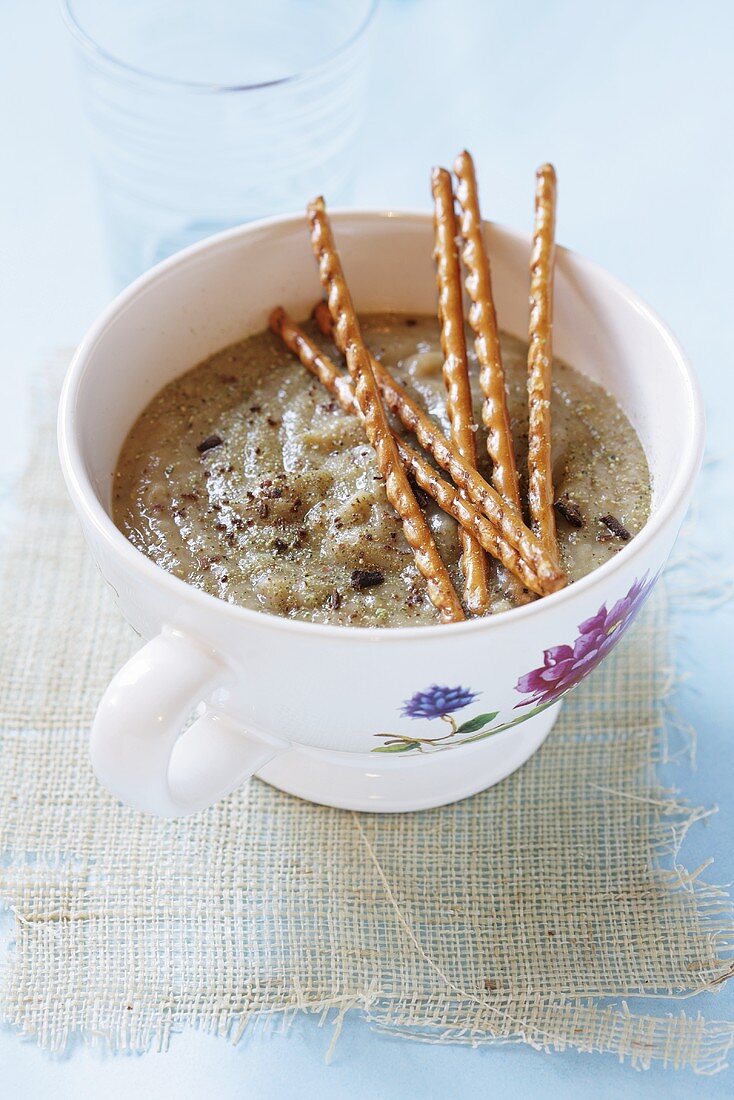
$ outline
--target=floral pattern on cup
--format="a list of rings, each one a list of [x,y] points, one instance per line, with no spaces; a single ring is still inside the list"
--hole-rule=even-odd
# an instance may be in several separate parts
[[[452,687],[442,687],[435,684],[422,692],[418,692],[405,702],[402,709],[403,716],[413,718],[425,718],[430,719],[438,717],[451,720],[450,716],[456,711],[473,703],[478,697],[479,693],[474,692],[460,686]]]
[[[447,732],[440,736],[425,738],[389,733],[375,735],[384,739],[384,744],[371,750],[375,752],[404,752],[413,751],[424,752],[449,746],[445,743],[463,743],[474,738],[463,736],[460,741],[452,740],[458,735],[469,735],[483,728],[497,717],[498,711],[480,714],[458,725],[454,714],[475,702],[481,694],[461,686],[443,686],[434,684],[422,691],[417,692],[402,704],[401,715],[413,719],[441,719],[449,727]]]
[[[542,665],[519,678],[515,690],[529,697],[516,704],[516,709],[531,704],[548,704],[554,702],[576,685],[601,662],[631,624],[652,588],[655,578],[650,582],[646,572],[641,579],[636,579],[626,595],[615,603],[609,611],[604,603],[595,615],[579,624],[577,636],[572,645],[558,645],[545,650]]]
[[[375,735],[384,742],[371,751],[380,753],[429,752],[478,741],[522,723],[557,702],[601,662],[631,624],[653,587],[657,576],[649,580],[646,572],[642,578],[636,579],[627,593],[608,610],[604,603],[595,614],[580,624],[574,643],[553,646],[543,652],[543,664],[519,678],[514,690],[529,697],[516,704],[515,709],[529,707],[513,719],[498,723],[499,710],[480,713],[458,724],[454,714],[474,703],[482,694],[461,685],[450,686],[434,684],[414,694],[402,704],[401,713],[403,717],[425,720],[441,719],[449,728],[445,733],[430,738],[394,733],[382,733]]]

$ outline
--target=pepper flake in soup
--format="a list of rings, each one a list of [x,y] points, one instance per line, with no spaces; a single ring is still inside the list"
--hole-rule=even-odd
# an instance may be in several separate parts
[[[320,384],[269,330],[222,350],[163,388],[138,418],[122,447],[114,479],[113,519],[132,544],[166,570],[214,596],[248,608],[301,620],[352,626],[417,626],[440,622],[397,516],[391,505],[361,418]],[[602,388],[565,363],[552,362],[552,466],[559,565],[572,583],[615,555],[645,525],[650,509],[650,477],[642,446],[625,414]],[[428,315],[376,314],[359,318],[366,345],[447,438],[451,435],[438,322]],[[511,336],[501,335],[501,346],[521,500],[527,500],[527,345]],[[416,484],[414,490],[457,592],[462,592],[461,547],[456,521]],[[505,610],[533,596],[492,556],[488,568],[492,613]],[[466,336],[475,425],[482,425],[482,397],[470,334]],[[477,472],[490,484],[492,471],[482,430],[478,429]],[[303,329],[337,364],[341,362],[333,345],[310,323]],[[416,443],[395,418],[391,428],[412,448]],[[435,475],[451,485],[448,476],[436,468]]]

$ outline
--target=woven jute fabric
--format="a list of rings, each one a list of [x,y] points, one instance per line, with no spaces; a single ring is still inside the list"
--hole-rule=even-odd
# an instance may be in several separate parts
[[[181,821],[159,821],[122,807],[97,784],[88,762],[87,739],[95,706],[110,677],[140,643],[123,623],[85,548],[58,471],[53,432],[54,390],[46,384],[38,395],[33,461],[19,488],[20,517],[0,559],[0,895],[11,925],[0,977],[0,1018],[55,1051],[77,1036],[127,1050],[167,1045],[173,1032],[191,1024],[238,1040],[250,1022],[305,1011],[326,1012],[338,1026],[348,1010],[359,1012],[379,1028],[430,1041],[481,1043],[523,1041],[542,1048],[610,1052],[645,1067],[655,1059],[709,1073],[721,1068],[734,1041],[734,1025],[681,1013],[678,1000],[721,983],[731,970],[732,912],[724,893],[678,865],[678,847],[690,823],[703,815],[657,784],[656,767],[665,756],[664,707],[671,680],[666,606],[659,595],[613,656],[565,703],[560,720],[539,753],[511,778],[472,799],[435,811],[380,817],[313,806],[254,780],[211,810]],[[652,1015],[641,998],[671,997],[670,1014]]]

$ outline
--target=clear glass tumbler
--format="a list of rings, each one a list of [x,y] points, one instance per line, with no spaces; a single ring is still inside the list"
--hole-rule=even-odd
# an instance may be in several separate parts
[[[366,106],[369,31],[377,0],[62,0],[64,16],[78,47],[87,104],[93,130],[95,158],[116,283],[122,285],[165,256],[216,231],[241,222],[299,208],[319,192],[332,204],[348,202],[355,172],[356,140]]]

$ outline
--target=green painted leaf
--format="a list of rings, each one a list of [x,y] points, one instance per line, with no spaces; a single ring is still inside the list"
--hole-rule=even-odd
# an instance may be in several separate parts
[[[474,718],[469,720],[458,727],[457,733],[469,733],[477,731],[481,729],[496,718],[499,712],[493,712],[478,715]]]
[[[466,744],[485,739],[493,734],[503,732],[516,726],[535,716],[553,704],[556,700],[536,706],[527,712],[523,712],[513,719],[497,726],[493,729],[486,731],[475,736],[466,738],[458,743]]]
[[[411,751],[418,746],[414,743],[410,743],[401,742],[394,744],[381,746],[373,749],[370,751],[377,753],[390,753]]]

